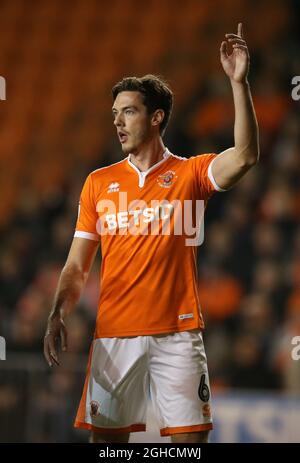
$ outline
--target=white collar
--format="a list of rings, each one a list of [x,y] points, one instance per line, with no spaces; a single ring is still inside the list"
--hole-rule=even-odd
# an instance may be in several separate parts
[[[167,147],[163,153],[163,159],[159,161],[152,166],[146,171],[142,172],[143,173],[147,172],[154,167],[155,167],[159,164],[165,159],[169,157],[171,153],[170,152],[168,149]],[[132,156],[131,152],[128,156],[128,162],[130,165],[135,167],[133,163],[131,161],[131,154]]]
[[[152,166],[146,171],[141,171],[131,162],[130,158],[131,154],[129,154],[127,160],[130,166],[138,173],[139,179],[139,187],[143,187],[144,185],[146,176],[155,169],[168,159],[171,154],[167,147],[163,154],[163,158]]]

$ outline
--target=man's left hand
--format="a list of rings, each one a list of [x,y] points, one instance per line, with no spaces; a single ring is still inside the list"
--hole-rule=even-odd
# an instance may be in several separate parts
[[[238,30],[237,34],[225,34],[226,40],[221,43],[220,54],[220,58],[223,68],[225,72],[232,82],[241,83],[246,82],[249,68],[249,64],[250,60],[248,49],[245,41],[243,38],[243,28],[242,23],[238,23]],[[228,55],[228,44],[232,44],[232,53]]]

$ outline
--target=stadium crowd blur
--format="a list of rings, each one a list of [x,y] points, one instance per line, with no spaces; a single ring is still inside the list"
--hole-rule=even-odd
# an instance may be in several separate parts
[[[42,358],[42,342],[46,323],[57,282],[73,236],[80,191],[85,177],[90,171],[119,160],[122,155],[112,128],[110,88],[123,75],[151,73],[163,74],[175,89],[175,109],[165,139],[166,146],[175,154],[184,156],[221,151],[232,146],[234,113],[230,86],[219,64],[219,45],[225,32],[232,32],[242,18],[251,56],[250,80],[260,128],[261,152],[259,164],[230,192],[214,194],[207,208],[205,224],[205,240],[199,251],[199,294],[206,325],[205,341],[212,387],[216,391],[232,389],[271,390],[300,394],[300,362],[291,361],[291,337],[300,334],[300,140],[299,103],[291,99],[291,77],[300,73],[299,35],[296,20],[300,12],[297,2],[261,1],[222,2],[222,20],[213,14],[219,2],[173,1],[149,1],[147,15],[138,1],[130,0],[120,14],[118,1],[105,2],[106,14],[102,16],[95,1],[74,2],[70,12],[65,1],[26,2],[21,1],[1,3],[1,13],[6,20],[1,31],[0,74],[6,77],[8,90],[7,101],[0,102],[1,223],[0,268],[0,334],[6,338],[8,361],[15,359],[17,368],[4,370],[0,363],[0,418],[7,426],[1,426],[0,441],[18,440],[53,441],[85,441],[86,435],[70,428],[81,392],[87,354],[93,334],[99,289],[98,273],[100,261],[98,257],[79,305],[67,322],[69,337],[69,353],[64,354],[59,368],[49,371]],[[26,424],[34,415],[34,426],[29,437],[25,434]],[[47,425],[37,417],[47,415]],[[32,4],[31,14],[26,13],[27,4]],[[135,40],[138,34],[143,34],[143,40]]]

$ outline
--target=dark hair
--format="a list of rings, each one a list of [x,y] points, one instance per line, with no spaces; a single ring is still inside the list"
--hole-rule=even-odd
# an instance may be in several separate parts
[[[148,74],[142,77],[125,77],[114,86],[112,90],[113,102],[119,93],[125,91],[137,91],[141,93],[143,97],[143,102],[146,107],[149,114],[151,114],[156,110],[161,108],[164,112],[164,118],[160,125],[160,132],[162,136],[164,133],[170,118],[173,104],[173,93],[166,82],[160,77]]]

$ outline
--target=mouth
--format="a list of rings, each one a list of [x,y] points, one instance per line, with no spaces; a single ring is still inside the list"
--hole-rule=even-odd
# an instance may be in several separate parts
[[[119,130],[118,135],[119,139],[121,143],[122,144],[126,143],[126,142],[128,138],[128,134],[126,132],[120,131]]]

